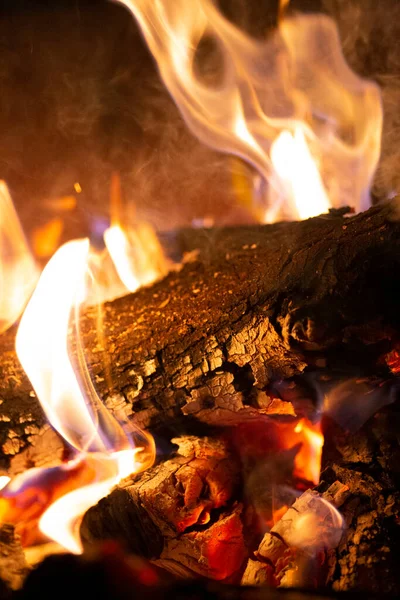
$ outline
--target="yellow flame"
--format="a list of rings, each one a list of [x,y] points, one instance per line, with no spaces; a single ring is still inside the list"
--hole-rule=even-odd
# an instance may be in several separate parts
[[[120,177],[118,173],[113,173],[110,190],[110,200],[111,226],[104,233],[104,240],[108,253],[112,260],[119,277],[125,288],[122,293],[133,292],[142,286],[149,285],[167,273],[168,269],[167,261],[154,229],[147,223],[132,221],[126,225],[122,225],[123,220],[123,206]],[[118,293],[118,285],[113,285],[116,292],[115,297]]]
[[[105,243],[120,278],[127,290],[134,293],[140,286],[148,285],[167,273],[167,265],[163,251],[155,233],[151,227],[144,223],[138,223],[137,225],[129,228],[118,225],[113,225],[105,231],[104,236]]]
[[[280,182],[281,174],[271,162],[271,146],[278,138],[278,152],[283,140],[297,161],[299,147],[306,148],[298,137],[298,125],[306,136],[308,148],[312,142],[312,157],[318,157],[320,177],[318,183],[306,182],[314,187],[324,186],[331,207],[349,205],[361,211],[369,206],[369,187],[379,158],[382,123],[382,109],[378,87],[372,82],[364,80],[351,71],[344,59],[336,26],[333,20],[324,15],[304,14],[281,19],[278,29],[264,41],[253,40],[238,29],[219,12],[216,3],[211,0],[119,0],[133,13],[156,60],[163,80],[191,130],[203,142],[221,151],[238,155],[253,165],[268,182],[269,192],[258,201],[271,204],[265,214],[274,214],[276,218],[297,217],[299,212],[308,215],[319,209],[314,198],[315,209],[298,209],[304,198],[296,199],[296,213],[292,214],[293,199],[284,193],[290,187],[297,193],[298,185],[287,181],[289,167],[284,168],[285,180]],[[195,67],[196,53],[199,43],[205,36],[214,40],[221,54],[219,84],[212,87],[202,78]],[[281,1],[281,10],[285,10],[289,2]],[[309,174],[316,171],[307,166]],[[297,167],[293,165],[289,172],[295,171]],[[278,163],[282,171],[282,159]],[[288,135],[295,138],[289,142]]]
[[[27,302],[37,280],[39,273],[32,255],[27,244],[23,231],[6,185],[4,182],[0,181],[0,333],[4,331],[14,323],[20,316]]]
[[[330,202],[323,184],[317,165],[312,156],[301,128],[297,127],[292,135],[288,130],[282,131],[271,147],[271,158],[275,171],[279,178],[285,200],[290,207],[290,216],[301,219],[305,219],[329,212]],[[271,209],[266,212],[265,222],[274,222],[276,218],[276,203],[272,203]]]
[[[58,218],[55,218],[48,221],[45,225],[38,227],[33,231],[32,238],[32,243],[35,254],[38,258],[47,258],[51,256],[59,246],[60,241],[64,226],[62,219]]]

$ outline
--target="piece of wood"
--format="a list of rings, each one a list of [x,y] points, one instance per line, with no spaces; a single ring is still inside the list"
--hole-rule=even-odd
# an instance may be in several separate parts
[[[336,481],[323,494],[313,490],[306,490],[284,514],[280,520],[265,534],[255,554],[255,559],[249,560],[242,578],[242,585],[271,585],[283,587],[298,587],[308,589],[322,589],[326,587],[328,576],[328,558],[343,536],[344,524],[340,514],[335,510],[341,507],[350,494],[348,487]]]
[[[104,305],[102,335],[98,332],[98,311],[86,308],[81,320],[83,342],[92,378],[105,405],[121,419],[130,419],[141,428],[178,432],[195,421],[219,425],[229,425],[275,411],[267,389],[272,381],[324,366],[329,370],[345,367],[348,372],[375,372],[378,356],[391,349],[400,329],[400,286],[395,275],[400,265],[400,226],[397,201],[349,218],[336,213],[301,222],[176,234],[169,245],[183,252],[200,246],[199,257],[151,287]],[[32,448],[43,433],[45,418],[13,351],[15,331],[8,331],[1,338],[0,394],[2,419],[0,426],[1,468],[12,473],[39,462]],[[47,458],[52,461],[61,459],[62,447],[61,443]],[[54,435],[51,444],[58,445]]]
[[[131,551],[151,559],[153,563],[179,577],[187,578],[196,574],[220,580],[222,573],[235,583],[240,575],[243,585],[299,587],[342,591],[354,590],[368,594],[381,592],[396,597],[400,590],[400,579],[396,563],[399,550],[400,495],[399,480],[400,450],[398,440],[400,403],[398,401],[377,411],[358,431],[346,431],[326,418],[322,481],[317,488],[303,493],[266,534],[259,537],[258,520],[267,525],[259,496],[249,494],[246,444],[239,449],[235,444],[237,427],[222,438],[183,438],[176,440],[181,449],[175,457],[124,483],[87,512],[82,522],[81,533],[86,546],[108,538],[116,538],[125,543]],[[276,469],[261,470],[253,463],[252,478],[259,478],[254,490],[276,490],[282,483],[276,478]],[[225,548],[228,538],[236,561],[231,562]],[[237,567],[228,574],[224,570],[230,563]],[[263,460],[268,466],[269,456],[265,454]],[[246,561],[238,565],[244,554]]]
[[[357,431],[347,431],[331,420],[326,419],[323,463],[325,470],[322,474],[322,487],[329,484],[334,480],[338,480],[348,487],[351,495],[340,509],[345,520],[345,531],[341,542],[331,558],[331,582],[334,589],[340,591],[351,589],[386,594],[398,597],[400,593],[400,577],[397,558],[400,552],[400,447],[399,442],[400,420],[400,402],[398,401],[382,409],[372,417]]]
[[[201,576],[217,580],[240,579],[239,572],[247,555],[241,515],[243,508],[236,500],[239,495],[239,465],[225,441],[214,438],[197,438],[190,436],[174,440],[179,446],[176,456],[149,469],[141,475],[121,482],[114,491],[86,513],[81,525],[82,541],[87,548],[97,540],[112,539],[120,540],[129,551],[149,559],[156,565],[180,577]]]
[[[398,440],[400,401],[381,409],[356,431],[348,431],[329,418],[325,418],[325,442],[322,460],[324,470],[321,476],[321,483],[314,492],[306,492],[263,539],[254,558],[248,561],[242,583],[256,585],[299,585],[320,589],[326,587],[339,591],[356,590],[362,593],[381,593],[396,597],[400,594],[400,578],[397,563],[400,547],[400,448]],[[296,547],[296,536],[293,543],[293,528],[304,513],[303,500],[310,494],[318,493],[338,508],[343,519],[343,533],[339,542],[310,560],[304,555],[308,548],[308,536],[311,531],[311,542],[315,533],[315,524],[306,520],[300,523],[306,530],[299,533],[306,536],[306,545],[300,534],[302,545],[300,552]]]
[[[15,533],[13,525],[1,524],[0,527],[0,598],[7,598],[10,590],[14,591],[20,589],[29,571],[19,537]]]

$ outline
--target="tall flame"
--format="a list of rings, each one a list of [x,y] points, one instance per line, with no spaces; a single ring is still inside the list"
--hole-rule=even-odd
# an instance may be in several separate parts
[[[151,439],[141,434],[141,441],[146,440],[147,455],[142,453],[140,462],[136,460],[137,452],[144,448],[135,448],[132,441],[120,425],[102,404],[95,391],[85,362],[80,338],[78,308],[88,295],[88,267],[90,255],[89,239],[73,240],[58,249],[43,271],[35,290],[21,320],[16,339],[17,355],[33,386],[49,421],[66,441],[79,452],[77,459],[60,467],[61,474],[53,476],[53,486],[57,485],[57,479],[75,479],[72,492],[66,493],[68,486],[62,491],[55,489],[50,495],[55,502],[43,513],[47,507],[33,506],[33,511],[36,518],[40,517],[40,527],[43,533],[57,541],[71,552],[79,553],[82,549],[76,526],[80,516],[92,505],[109,492],[120,479],[151,464],[154,457],[154,446]],[[38,469],[12,481],[3,491],[0,512],[1,517],[18,523],[23,514],[17,505],[24,506],[23,488],[31,489],[26,501],[27,509],[37,481],[41,478],[44,470]],[[77,355],[81,380],[77,379],[68,353],[68,337],[71,332],[71,312],[75,305],[75,319],[72,331],[76,336]],[[17,504],[12,500],[20,494]]]
[[[191,130],[204,142],[219,150],[238,155],[253,165],[269,183],[268,208],[265,219],[310,215],[327,210],[327,196],[332,207],[349,205],[363,211],[369,204],[369,187],[379,158],[382,114],[379,90],[374,83],[364,80],[351,71],[344,59],[336,26],[330,18],[322,15],[299,15],[281,20],[278,29],[263,42],[251,39],[226,19],[211,0],[120,0],[136,17],[149,47],[156,60],[163,80]],[[305,146],[309,155],[319,163],[320,179],[309,192],[314,194],[316,187],[325,189],[323,194],[319,189],[309,208],[293,213],[291,191],[297,192],[299,170],[297,164],[282,167],[282,152],[288,152],[294,161]],[[196,52],[201,40],[206,37],[214,39],[222,57],[222,71],[219,84],[213,87],[201,79],[195,67]],[[303,180],[306,190],[313,170],[307,157],[303,158],[306,169]]]
[[[6,184],[0,180],[0,333],[4,331],[18,319],[22,312],[36,283],[39,273],[32,255],[28,246]]]

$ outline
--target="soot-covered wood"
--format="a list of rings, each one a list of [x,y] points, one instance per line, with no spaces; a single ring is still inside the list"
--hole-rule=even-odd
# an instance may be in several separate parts
[[[141,427],[156,430],[161,427],[179,430],[181,422],[203,421],[207,424],[227,425],[273,411],[267,388],[275,380],[290,377],[310,369],[323,367],[332,370],[343,367],[358,374],[375,372],[377,357],[392,347],[400,329],[400,287],[397,276],[400,260],[400,226],[397,203],[393,202],[348,219],[338,214],[322,216],[301,222],[171,234],[168,249],[178,252],[200,249],[199,255],[153,286],[104,305],[102,336],[97,331],[97,310],[86,309],[81,322],[86,356],[93,380],[104,403],[120,418],[131,419]],[[62,459],[62,445],[52,431],[46,428],[45,418],[13,351],[15,330],[2,335],[0,394],[1,404],[0,442],[2,450],[1,468],[14,472],[33,465]],[[43,451],[37,453],[36,447],[42,436],[47,436]]]

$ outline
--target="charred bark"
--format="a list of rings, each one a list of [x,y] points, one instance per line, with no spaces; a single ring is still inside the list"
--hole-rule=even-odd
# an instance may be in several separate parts
[[[98,314],[94,309],[86,309],[81,324],[86,356],[93,380],[103,401],[119,418],[130,419],[141,427],[179,433],[182,422],[230,425],[268,413],[292,409],[271,399],[270,386],[273,381],[324,368],[331,373],[340,368],[358,376],[387,370],[377,363],[379,357],[393,347],[400,329],[400,285],[396,276],[400,265],[400,226],[395,202],[350,218],[335,213],[300,222],[181,233],[170,236],[169,245],[177,253],[200,248],[198,256],[153,286],[104,305],[102,335],[97,332]],[[44,416],[13,351],[14,331],[2,335],[2,352],[0,390],[2,421],[0,431],[3,470],[15,471],[62,457],[62,446],[51,432],[46,433],[58,449],[47,456],[43,451],[36,456],[35,447],[45,425]]]
[[[10,525],[0,525],[0,598],[6,598],[11,596],[11,592],[21,588],[29,570],[19,538],[14,531],[14,527]]]

